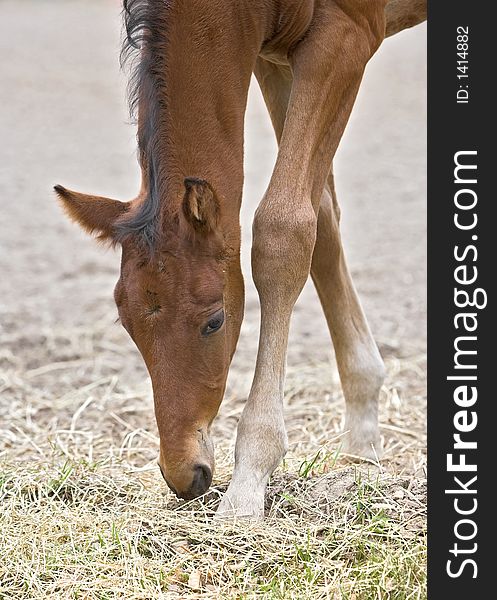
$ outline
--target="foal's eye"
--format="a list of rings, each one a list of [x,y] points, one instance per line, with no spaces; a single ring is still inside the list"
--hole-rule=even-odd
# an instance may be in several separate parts
[[[221,328],[224,322],[225,315],[224,314],[224,310],[220,308],[220,310],[213,314],[210,318],[207,323],[202,329],[202,335],[206,336],[216,332]]]

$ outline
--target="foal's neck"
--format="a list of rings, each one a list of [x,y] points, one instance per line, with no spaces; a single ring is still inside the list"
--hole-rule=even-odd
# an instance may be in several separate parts
[[[215,190],[226,212],[238,214],[243,180],[243,128],[248,89],[254,65],[265,35],[263,20],[248,18],[236,11],[234,4],[211,0],[211,2],[170,3],[167,7],[166,29],[159,42],[150,47],[148,59],[150,77],[145,76],[139,106],[139,138],[144,179],[144,188],[158,194],[163,216],[176,213],[182,196],[183,182],[186,177],[195,177],[207,180]]]

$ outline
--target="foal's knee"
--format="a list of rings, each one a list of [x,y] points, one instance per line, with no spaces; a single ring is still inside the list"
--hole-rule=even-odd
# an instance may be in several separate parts
[[[278,210],[272,206],[270,201],[263,201],[256,213],[253,225],[252,261],[254,281],[259,292],[270,291],[277,293],[287,293],[291,296],[298,295],[309,274],[312,255],[316,239],[317,223],[317,217],[310,202],[304,206],[292,203],[291,199],[285,207],[278,206]]]

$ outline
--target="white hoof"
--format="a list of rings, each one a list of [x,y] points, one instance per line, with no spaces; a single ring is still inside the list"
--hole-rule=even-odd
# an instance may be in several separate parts
[[[260,490],[256,490],[247,486],[237,488],[230,484],[229,488],[222,499],[215,516],[216,520],[225,519],[248,519],[260,521],[264,519],[264,489]]]
[[[342,447],[342,453],[353,459],[371,461],[377,463],[381,459],[382,451],[379,444],[377,445],[372,442],[371,443],[351,444],[344,443]]]
[[[352,457],[378,462],[381,458],[382,452],[379,429],[376,427],[367,429],[360,431],[346,431],[343,438],[342,449],[343,453]]]

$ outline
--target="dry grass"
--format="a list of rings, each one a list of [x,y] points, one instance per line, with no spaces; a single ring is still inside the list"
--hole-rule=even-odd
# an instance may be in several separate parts
[[[0,598],[89,598],[192,598],[401,599],[425,597],[425,355],[414,352],[397,360],[391,342],[382,344],[389,375],[381,396],[381,418],[386,457],[380,466],[350,466],[338,455],[343,404],[338,383],[333,381],[329,364],[290,367],[286,395],[290,453],[274,476],[267,494],[267,518],[263,524],[214,522],[211,517],[228,482],[232,467],[233,436],[249,382],[246,372],[233,371],[223,410],[215,425],[217,468],[213,490],[202,499],[188,503],[179,502],[167,491],[155,465],[158,446],[148,383],[135,355],[119,330],[111,327],[111,315],[106,315],[90,329],[56,330],[27,335],[7,323],[0,358]]]

